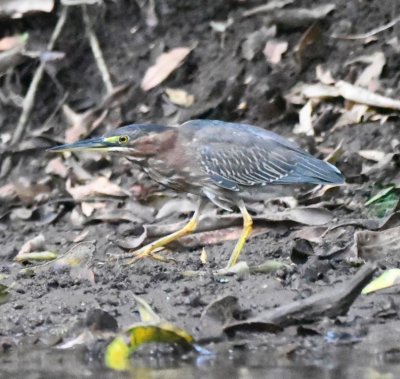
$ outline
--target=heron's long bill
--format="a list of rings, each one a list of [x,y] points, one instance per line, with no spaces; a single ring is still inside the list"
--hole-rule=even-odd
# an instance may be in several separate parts
[[[113,150],[112,148],[117,146],[115,144],[108,142],[102,137],[97,137],[95,138],[89,139],[75,142],[75,143],[61,145],[48,149],[48,151],[53,152],[59,152],[80,151],[108,151]]]

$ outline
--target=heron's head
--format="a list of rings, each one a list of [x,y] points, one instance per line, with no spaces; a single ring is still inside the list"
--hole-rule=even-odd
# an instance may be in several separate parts
[[[159,125],[134,124],[122,127],[107,133],[101,137],[97,137],[68,144],[58,146],[48,149],[52,152],[65,152],[69,151],[74,152],[83,151],[114,152],[122,154],[128,158],[140,160],[147,157],[152,156],[165,149],[173,145],[175,137],[175,128]]]

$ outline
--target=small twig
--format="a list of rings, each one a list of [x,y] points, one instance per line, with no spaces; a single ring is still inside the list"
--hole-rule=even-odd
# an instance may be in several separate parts
[[[366,39],[386,30],[392,27],[400,21],[400,16],[399,16],[394,19],[388,23],[380,26],[371,30],[368,32],[362,34],[358,34],[348,35],[347,36],[343,35],[331,35],[331,38],[339,39],[354,40]]]
[[[12,139],[12,143],[19,141],[24,133],[25,128],[33,107],[35,99],[39,84],[43,76],[44,71],[45,61],[41,61],[34,75],[27,93],[24,99],[23,105],[23,109],[20,117],[14,134]],[[64,7],[59,18],[49,42],[47,46],[47,51],[53,50],[55,43],[59,36],[65,23],[67,16],[67,9],[69,8]]]
[[[89,40],[90,46],[98,68],[102,77],[102,79],[106,87],[108,95],[113,92],[113,86],[111,81],[111,77],[109,72],[102,52],[100,46],[99,42],[96,35],[94,31],[88,14],[86,5],[83,5],[81,9],[82,9],[82,13],[84,22]]]
[[[17,126],[11,140],[11,144],[15,144],[21,139],[23,135],[34,105],[35,99],[39,84],[43,76],[46,62],[44,61],[40,61],[24,99],[21,114],[19,118]],[[53,50],[55,44],[62,30],[66,20],[68,11],[67,12],[67,7],[63,7],[60,16],[47,46],[47,51]],[[11,167],[11,158],[6,158],[3,164],[0,177],[3,177],[7,175]]]

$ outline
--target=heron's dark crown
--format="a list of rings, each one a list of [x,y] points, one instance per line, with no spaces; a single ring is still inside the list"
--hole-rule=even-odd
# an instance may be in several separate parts
[[[164,132],[171,129],[172,127],[155,124],[131,124],[113,130],[105,134],[103,137],[120,136],[127,135],[133,138],[138,138],[142,136],[155,133],[155,134]]]

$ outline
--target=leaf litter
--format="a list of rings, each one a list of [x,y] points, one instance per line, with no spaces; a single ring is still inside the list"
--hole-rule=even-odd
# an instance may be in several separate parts
[[[106,290],[96,297],[88,289],[87,304],[93,305],[93,298],[108,309],[116,309],[126,317],[126,288],[148,295],[162,312],[169,307],[158,302],[155,286],[177,311],[173,319],[178,322],[193,316],[181,313],[193,311],[200,315],[204,304],[212,304],[217,292],[228,289],[238,298],[231,321],[217,322],[216,332],[201,330],[212,339],[224,338],[242,330],[281,330],[265,311],[281,310],[282,302],[274,300],[263,306],[261,299],[290,288],[304,299],[324,286],[330,286],[343,279],[357,262],[347,259],[353,257],[382,262],[393,267],[399,222],[395,174],[385,175],[387,167],[396,164],[395,138],[380,141],[391,126],[390,120],[398,116],[391,100],[396,100],[396,88],[389,89],[392,59],[380,45],[368,45],[371,55],[359,55],[356,59],[331,62],[324,56],[308,63],[308,51],[314,49],[326,32],[326,27],[343,11],[330,5],[313,9],[294,8],[291,1],[274,1],[251,13],[250,5],[238,4],[240,14],[247,13],[246,17],[259,17],[253,25],[266,25],[257,30],[249,29],[237,39],[237,45],[222,46],[217,40],[212,56],[222,54],[228,57],[220,66],[235,81],[234,86],[218,71],[217,64],[206,66],[203,50],[195,50],[184,70],[178,72],[179,82],[158,91],[126,91],[82,113],[76,113],[76,97],[73,93],[65,108],[70,132],[67,137],[70,141],[109,129],[121,121],[133,119],[137,122],[173,122],[180,117],[211,117],[236,120],[265,120],[264,126],[285,134],[285,128],[270,122],[269,113],[276,98],[283,101],[281,116],[293,126],[300,110],[305,109],[300,124],[305,126],[296,139],[318,157],[329,155],[343,141],[341,151],[332,161],[347,173],[346,164],[354,166],[361,161],[360,170],[349,178],[350,185],[343,188],[316,190],[305,198],[299,197],[298,203],[307,206],[296,210],[299,205],[274,208],[261,201],[255,204],[255,235],[263,236],[247,244],[249,262],[240,262],[227,277],[218,277],[213,270],[230,246],[214,246],[221,242],[236,239],[241,230],[241,215],[212,214],[203,218],[198,233],[180,242],[186,250],[207,245],[207,253],[179,254],[180,267],[167,266],[160,269],[153,261],[131,269],[135,274],[123,275],[117,264],[113,272],[101,255],[109,250],[109,239],[131,249],[179,227],[192,210],[180,196],[163,207],[153,198],[160,188],[149,184],[130,164],[116,158],[65,155],[48,161],[46,157],[32,160],[37,176],[15,181],[0,185],[0,202],[9,210],[0,212],[1,221],[0,232],[9,238],[8,223],[23,224],[29,240],[42,222],[48,229],[49,247],[63,239],[77,243],[92,234],[92,222],[112,223],[99,225],[98,250],[95,257],[93,243],[81,246],[85,259],[76,258],[52,267],[53,261],[32,269],[39,273],[31,282],[50,279],[54,272],[70,271],[75,259],[88,273],[78,273],[69,291],[79,291],[79,277],[93,286],[101,284]],[[150,57],[173,46],[184,46],[186,41],[172,41],[166,35],[155,50],[153,45],[140,47],[140,68],[151,67]],[[266,64],[262,51],[268,40],[294,43],[294,48],[276,56],[274,64]],[[285,323],[310,321],[320,327],[319,323],[329,311],[313,314],[301,307],[304,319],[287,311]],[[161,9],[147,2],[145,26],[151,28],[164,22]],[[33,128],[26,134],[47,143],[58,139],[49,134],[56,130],[63,136],[66,129],[51,125],[42,133]],[[172,63],[167,74],[158,72],[150,82],[154,89],[163,84],[187,58]],[[243,30],[233,17],[234,24],[213,24],[229,40]],[[294,82],[314,76],[316,81],[304,84],[293,102],[285,93]],[[383,123],[374,127],[374,138],[369,142],[368,125],[350,132],[346,125],[367,121]],[[201,278],[182,278],[183,270],[198,265],[204,269]],[[249,66],[239,65],[238,71],[232,72],[226,61],[234,61],[238,56],[252,62]],[[209,81],[202,71],[209,71],[217,80],[212,91],[205,91],[200,83]],[[321,262],[329,265],[329,271],[321,271],[314,277],[305,270],[322,267]],[[332,322],[354,324],[349,316],[333,316]],[[307,258],[294,262],[291,255],[294,250],[309,254]],[[106,194],[94,190],[99,177],[105,180]],[[6,126],[6,133],[0,135],[0,150],[12,136]],[[141,72],[132,74],[138,87],[142,78]],[[359,135],[355,142],[348,141],[346,133]],[[119,73],[116,64],[112,71],[113,79],[118,79]],[[380,171],[387,177],[385,183],[376,178]],[[259,298],[246,299],[259,290],[263,291]],[[339,115],[342,131],[333,128]],[[306,71],[307,75],[294,74],[293,68]],[[71,193],[65,198],[64,179]],[[207,19],[205,33],[213,36]],[[315,18],[326,20],[314,28]],[[13,72],[19,75],[20,67],[12,64]],[[141,31],[135,26],[132,35],[138,36]],[[359,304],[360,298],[355,305],[355,313],[359,314]],[[332,253],[332,249],[343,251],[342,255]],[[12,316],[19,310],[6,309]],[[330,41],[329,48],[336,49],[335,42]],[[373,197],[381,187],[386,191]],[[378,102],[386,101],[386,111]],[[189,303],[179,304],[182,296]],[[228,16],[211,20],[230,20]],[[29,296],[34,286],[25,289]],[[385,66],[385,80],[380,78]],[[200,293],[197,306],[195,293]],[[68,61],[70,52],[62,58]],[[118,296],[112,292],[118,286]],[[13,300],[2,305],[8,307]],[[79,340],[84,344],[87,336]],[[221,312],[230,310],[227,305]]]

